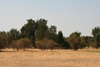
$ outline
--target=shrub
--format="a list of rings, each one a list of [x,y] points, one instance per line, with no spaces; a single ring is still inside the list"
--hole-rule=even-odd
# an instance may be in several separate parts
[[[44,38],[44,39],[40,41],[36,41],[36,43],[35,43],[37,48],[42,49],[51,49],[51,50],[55,48],[57,45],[57,43],[53,41],[46,38]]]
[[[11,46],[12,48],[17,50],[17,52],[20,48],[21,50],[21,46],[18,40],[16,40],[12,42]]]
[[[20,44],[23,50],[24,49],[25,51],[25,48],[32,48],[32,41],[31,40],[27,38],[22,38],[24,39],[20,39]]]
[[[27,38],[22,38],[24,39],[17,40],[12,42],[12,47],[13,49],[17,49],[17,51],[20,49],[26,50],[24,49],[28,48],[32,48],[32,41],[31,40]]]

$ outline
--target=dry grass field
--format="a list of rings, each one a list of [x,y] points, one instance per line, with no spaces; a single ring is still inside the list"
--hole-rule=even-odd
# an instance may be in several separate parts
[[[49,50],[40,50],[36,49],[24,51],[14,51],[10,49],[6,49],[6,50],[3,51],[5,52],[0,52],[0,67],[100,67],[100,50],[86,49],[76,51],[72,50],[51,50],[53,51]]]

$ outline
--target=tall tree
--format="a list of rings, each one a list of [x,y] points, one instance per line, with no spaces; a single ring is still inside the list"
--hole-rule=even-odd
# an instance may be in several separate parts
[[[36,22],[34,20],[30,19],[26,21],[28,21],[28,23],[24,25],[21,29],[21,37],[24,38],[26,37],[32,40],[33,45],[35,48],[35,36],[36,26]]]
[[[58,47],[61,48],[69,48],[69,45],[67,41],[64,40],[66,39],[64,39],[62,31],[59,31],[58,34],[58,43],[59,43]]]
[[[63,44],[64,42],[63,34],[62,31],[59,31],[58,34],[58,42],[59,44]]]
[[[96,27],[92,30],[92,34],[94,38],[94,47],[98,49],[100,46],[100,27]]]
[[[37,40],[41,40],[45,38],[46,37],[46,33],[48,29],[47,22],[48,21],[44,19],[40,19],[39,21],[38,19],[36,25],[37,23],[36,37],[35,35],[36,39]]]
[[[58,38],[57,40],[57,33],[56,26],[51,26],[48,30],[46,36],[47,34],[47,38],[56,42],[57,42]]]

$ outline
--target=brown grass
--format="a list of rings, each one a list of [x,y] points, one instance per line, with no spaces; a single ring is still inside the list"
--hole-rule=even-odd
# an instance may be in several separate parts
[[[0,52],[0,67],[100,67],[100,50],[85,49],[76,51],[72,50],[51,50],[53,51],[49,50],[41,50],[43,51],[36,49],[34,49],[30,50],[32,49],[25,51],[17,51],[19,52],[15,51],[15,52],[11,49],[5,49],[4,52]]]

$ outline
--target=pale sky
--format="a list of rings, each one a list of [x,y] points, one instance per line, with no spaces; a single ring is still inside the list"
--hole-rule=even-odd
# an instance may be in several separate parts
[[[100,26],[100,0],[0,0],[0,31],[8,31],[12,28],[16,28],[16,29],[20,30],[21,27],[26,23],[28,22],[25,20],[32,18],[33,20],[37,20],[38,19],[43,18],[47,20],[48,20],[48,25],[51,26],[49,25],[54,25],[56,26],[58,31],[61,30],[66,37],[73,32],[78,31],[82,33],[82,35],[85,35],[90,36],[93,28],[97,26]]]

